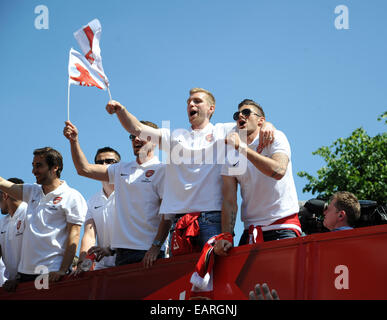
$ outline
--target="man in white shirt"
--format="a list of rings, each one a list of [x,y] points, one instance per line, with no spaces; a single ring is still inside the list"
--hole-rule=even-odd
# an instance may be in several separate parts
[[[16,278],[18,270],[18,266],[21,258],[22,242],[25,225],[25,220],[27,208],[27,203],[14,199],[9,195],[0,191],[0,197],[2,197],[1,206],[1,213],[5,215],[0,224],[0,255],[3,259],[6,268],[5,275],[6,278],[11,280]],[[18,184],[22,184],[25,182],[18,178],[11,178],[7,181]]]
[[[88,201],[88,210],[84,226],[84,234],[81,243],[80,253],[77,265],[77,274],[82,271],[80,267],[87,255],[88,250],[95,246],[97,238],[98,247],[105,250],[109,250],[109,254],[96,262],[94,270],[97,270],[115,266],[115,255],[110,255],[111,242],[112,224],[115,213],[115,208],[114,185],[104,181],[102,183],[102,189],[92,196]],[[106,166],[117,163],[121,160],[120,154],[112,148],[108,147],[104,147],[97,150],[94,160],[94,164],[104,165]]]
[[[69,270],[76,252],[79,240],[81,227],[84,221],[87,210],[86,201],[78,191],[69,187],[60,177],[63,166],[62,155],[57,151],[49,147],[38,149],[33,152],[32,172],[36,179],[36,184],[15,184],[0,177],[0,190],[7,193],[13,198],[25,201],[28,205],[26,217],[26,225],[23,236],[21,258],[18,269],[18,282],[32,281],[40,274],[38,270],[47,270],[49,281],[58,281]]]
[[[227,144],[231,145],[247,159],[247,166],[238,172],[238,163],[226,163],[222,169],[223,187],[222,226],[222,232],[232,232],[234,227],[235,219],[237,212],[237,185],[240,184],[242,200],[241,219],[244,223],[245,230],[238,245],[295,237],[301,235],[301,227],[298,217],[298,199],[292,173],[291,153],[290,146],[286,137],[281,131],[276,130],[274,136],[274,143],[260,150],[258,141],[262,125],[265,120],[265,115],[261,106],[253,100],[245,99],[239,105],[233,117],[237,124],[238,131],[230,133],[225,140]],[[225,240],[220,240],[216,246],[218,254],[225,254],[232,244]],[[244,130],[247,134],[243,140],[239,135]],[[219,248],[224,248],[223,252],[219,252]]]
[[[63,133],[70,142],[72,156],[74,164],[79,174],[96,180],[108,182],[114,185],[116,213],[114,217],[112,226],[113,230],[111,242],[112,248],[116,253],[116,259],[115,264],[118,266],[142,261],[144,267],[150,267],[157,258],[162,258],[165,252],[161,250],[172,222],[159,215],[160,204],[163,197],[163,191],[165,171],[165,167],[154,154],[155,145],[149,141],[140,139],[136,136],[131,135],[133,151],[137,159],[131,163],[121,162],[107,166],[95,164],[90,164],[81,149],[78,137],[78,130],[71,122],[67,121]],[[88,252],[97,254],[97,258],[104,256],[107,252],[98,248]],[[142,125],[157,127],[154,123],[142,120]]]
[[[109,114],[116,114],[123,127],[130,133],[143,139],[151,138],[154,143],[159,144],[160,148],[166,152],[168,158],[166,168],[165,191],[160,210],[160,214],[175,214],[179,219],[187,214],[199,214],[197,221],[200,229],[197,238],[197,248],[201,249],[209,238],[220,233],[222,197],[221,188],[222,181],[220,174],[221,165],[224,158],[221,151],[224,144],[224,139],[229,132],[235,128],[235,123],[220,123],[213,125],[210,120],[215,110],[215,99],[211,92],[201,88],[190,89],[190,95],[187,101],[187,113],[190,124],[190,130],[179,129],[172,132],[167,128],[158,129],[150,128],[143,125],[117,101],[112,100],[107,104],[106,109]],[[267,126],[264,124],[265,130],[261,137],[262,141],[266,138],[266,143],[271,142],[273,133],[273,128],[271,124]],[[171,249],[176,245],[172,243]]]

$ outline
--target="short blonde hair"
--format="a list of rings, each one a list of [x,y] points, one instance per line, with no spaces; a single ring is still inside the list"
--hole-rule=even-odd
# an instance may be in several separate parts
[[[355,221],[359,219],[361,214],[361,207],[359,202],[357,198],[353,193],[345,191],[339,191],[332,195],[331,200],[330,198],[331,201],[336,200],[335,206],[337,210],[341,211],[342,210],[346,212],[348,224],[351,226],[355,226]]]
[[[207,96],[207,100],[210,105],[215,105],[215,99],[212,93],[209,91],[205,89],[201,88],[192,88],[189,93],[190,95],[190,96],[195,93],[205,93]]]

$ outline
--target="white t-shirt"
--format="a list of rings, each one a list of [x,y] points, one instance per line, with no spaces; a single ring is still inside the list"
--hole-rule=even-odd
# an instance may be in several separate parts
[[[66,241],[68,237],[67,226],[68,223],[82,225],[84,222],[87,210],[87,203],[81,194],[76,190],[68,186],[64,180],[61,185],[53,191],[45,195],[40,185],[34,184],[23,184],[23,200],[28,203],[26,222],[26,226],[23,237],[21,259],[18,270],[19,272],[27,274],[35,274],[35,268],[38,266],[46,266],[49,272],[59,270],[61,265],[66,247]]]
[[[8,280],[5,276],[5,266],[3,262],[3,260],[4,259],[0,258],[0,287],[2,287],[4,282]]]
[[[9,214],[2,219],[0,230],[0,244],[2,253],[2,257],[6,268],[5,276],[9,279],[13,279],[16,277],[21,256],[22,244],[23,235],[25,227],[25,219],[27,208],[27,203],[22,202],[17,209],[12,217]]]
[[[163,192],[165,171],[165,165],[160,162],[157,157],[153,157],[152,159],[140,165],[135,161],[129,163],[121,162],[108,166],[109,183],[114,184],[115,188],[116,213],[113,221],[112,248],[122,248],[140,250],[148,250],[151,246],[157,233],[161,218],[159,214],[160,203],[163,196]]]
[[[103,247],[111,247],[112,222],[114,218],[115,212],[115,198],[114,191],[110,194],[109,198],[107,198],[102,188],[100,191],[95,194],[89,199],[87,204],[88,208],[85,221],[92,219],[95,223],[97,239],[98,246]],[[97,270],[110,267],[115,266],[115,255],[113,256],[107,256],[102,259],[98,262],[96,261],[95,270]]]
[[[229,163],[222,167],[222,175],[229,176],[234,176],[239,182],[241,189],[242,202],[241,209],[241,219],[244,223],[245,230],[251,225],[267,226],[277,220],[299,212],[299,208],[297,195],[292,173],[291,151],[287,138],[283,132],[277,130],[273,133],[275,138],[273,143],[262,150],[261,155],[269,157],[276,153],[283,153],[287,155],[289,159],[287,170],[285,175],[281,180],[277,180],[265,175],[250,162],[247,159],[247,170],[243,170],[242,166],[239,174],[230,174],[230,169],[234,165]],[[256,152],[259,142],[259,134],[248,147]]]
[[[160,213],[165,214],[171,214],[197,212],[221,210],[222,204],[222,194],[221,190],[222,182],[220,174],[222,164],[224,164],[225,154],[225,146],[224,139],[231,130],[235,128],[235,123],[219,123],[215,125],[209,123],[206,127],[200,130],[191,130],[179,129],[172,132],[172,136],[169,129],[161,128],[162,138],[160,148],[167,153],[167,160],[165,184],[165,192],[162,204],[161,203]]]

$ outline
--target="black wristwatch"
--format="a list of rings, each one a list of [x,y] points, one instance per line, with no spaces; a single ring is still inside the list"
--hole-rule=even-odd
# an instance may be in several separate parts
[[[152,245],[156,246],[160,248],[161,248],[162,244],[163,243],[159,240],[154,240],[156,241],[153,241]]]

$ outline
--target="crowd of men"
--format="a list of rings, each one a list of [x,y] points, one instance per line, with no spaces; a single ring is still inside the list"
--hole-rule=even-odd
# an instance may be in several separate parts
[[[241,102],[233,116],[235,122],[211,124],[210,120],[215,110],[215,97],[208,91],[201,88],[190,89],[187,105],[189,128],[171,131],[148,121],[140,121],[119,102],[112,100],[105,106],[108,114],[115,114],[123,127],[129,132],[135,160],[131,162],[122,162],[119,152],[109,147],[97,149],[93,164],[88,161],[81,148],[78,128],[67,120],[63,133],[69,142],[73,162],[78,174],[102,182],[102,188],[86,202],[82,195],[60,178],[63,167],[62,154],[49,147],[37,149],[33,152],[33,172],[37,184],[26,184],[19,178],[0,179],[1,212],[5,215],[0,224],[0,251],[5,267],[6,281],[3,286],[6,290],[13,291],[19,282],[32,281],[40,274],[39,267],[44,266],[50,281],[58,281],[69,271],[80,242],[80,252],[75,275],[83,272],[81,266],[90,255],[94,254],[96,258],[95,270],[139,262],[149,269],[157,258],[165,257],[165,242],[169,235],[168,256],[199,252],[214,235],[229,234],[230,238],[215,241],[215,253],[225,256],[233,245],[232,239],[237,213],[237,191],[239,183],[242,198],[241,215],[245,230],[240,240],[239,245],[297,237],[303,235],[298,217],[299,205],[292,173],[291,149],[285,134],[266,121],[263,108],[256,102],[247,98]],[[333,196],[325,213],[324,225],[331,230],[349,229],[360,215],[360,206],[355,196],[347,192],[339,192]],[[156,145],[167,154],[167,163],[161,163],[155,153]],[[80,239],[82,225],[84,229],[83,239]]]

